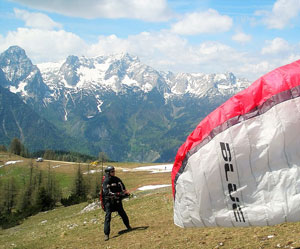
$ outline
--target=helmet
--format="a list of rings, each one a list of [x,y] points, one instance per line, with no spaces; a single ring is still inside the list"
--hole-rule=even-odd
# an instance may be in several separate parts
[[[107,166],[105,170],[105,173],[109,174],[110,172],[115,170],[116,169],[112,166]]]

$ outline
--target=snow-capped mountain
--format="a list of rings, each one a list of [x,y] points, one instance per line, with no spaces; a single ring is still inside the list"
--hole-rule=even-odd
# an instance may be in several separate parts
[[[245,79],[237,79],[232,73],[218,74],[188,73],[181,73],[177,74],[161,72],[141,63],[137,57],[133,57],[128,54],[119,54],[111,56],[103,56],[92,58],[69,56],[64,63],[46,63],[38,65],[43,77],[45,83],[53,90],[60,88],[80,90],[95,90],[99,89],[103,90],[112,91],[119,93],[129,88],[142,91],[146,93],[156,88],[167,97],[174,95],[182,95],[189,94],[199,97],[203,97],[210,89],[215,88],[215,93],[223,95],[231,94],[243,89],[249,85],[249,81]]]
[[[8,85],[10,91],[14,93],[18,93],[22,97],[25,102],[29,99],[30,100],[34,99],[36,101],[43,99],[48,91],[48,87],[44,83],[40,71],[37,66],[32,64],[31,60],[27,57],[24,50],[16,46],[11,47],[0,55],[0,67],[5,77],[5,81],[10,83]],[[2,86],[7,87],[7,84],[2,82]]]
[[[128,87],[135,88],[147,92],[151,91],[154,87],[161,88],[168,87],[161,75],[156,71],[150,67],[142,64],[137,57],[132,57],[127,54],[120,54],[122,55],[108,56],[104,56],[93,58],[70,56],[61,64],[47,63],[38,65],[42,73],[44,81],[51,89],[61,88],[79,90],[92,90],[113,91],[118,94]]]
[[[235,93],[249,86],[249,81],[242,79],[237,79],[232,73],[216,74],[160,72],[142,63],[138,58],[125,53],[108,56],[99,56],[93,58],[70,56],[62,63],[46,63],[33,65],[23,49],[13,46],[0,55],[0,86],[5,87],[17,95],[43,117],[53,124],[68,136],[76,137],[88,143],[90,152],[96,154],[100,151],[105,151],[113,160],[154,161],[161,161],[172,160],[178,147],[195,125],[211,111]],[[197,111],[191,110],[190,106],[197,107]]]
[[[231,95],[244,89],[249,86],[249,82],[245,79],[237,79],[233,73],[215,74],[193,73],[180,73],[175,75],[173,74],[168,74],[166,77],[168,84],[171,89],[171,95],[182,95],[189,94],[195,97],[200,98],[210,94],[212,98],[216,95]]]

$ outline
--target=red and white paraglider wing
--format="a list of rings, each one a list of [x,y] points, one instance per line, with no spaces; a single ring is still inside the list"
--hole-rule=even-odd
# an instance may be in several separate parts
[[[183,145],[178,150],[172,172],[172,183],[174,199],[174,221],[176,225],[183,227],[208,226],[259,226],[272,225],[288,221],[300,221],[300,74],[300,60],[279,68],[258,79],[250,87],[234,96],[202,120]]]

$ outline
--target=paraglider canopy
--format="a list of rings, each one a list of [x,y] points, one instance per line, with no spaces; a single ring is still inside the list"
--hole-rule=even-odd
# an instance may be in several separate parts
[[[246,89],[231,98],[207,116],[188,137],[177,153],[172,172],[172,184],[174,199],[174,223],[182,227],[195,226],[243,226],[270,225],[288,221],[295,221],[300,220],[300,156],[300,139],[295,135],[300,133],[300,60],[288,65],[278,68],[259,79]]]

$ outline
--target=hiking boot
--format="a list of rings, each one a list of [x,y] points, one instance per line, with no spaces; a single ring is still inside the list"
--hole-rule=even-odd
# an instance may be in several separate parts
[[[132,229],[131,225],[130,227],[129,225],[127,228],[127,231],[131,231]]]
[[[105,236],[104,240],[107,241],[109,240],[109,235],[105,235]]]

